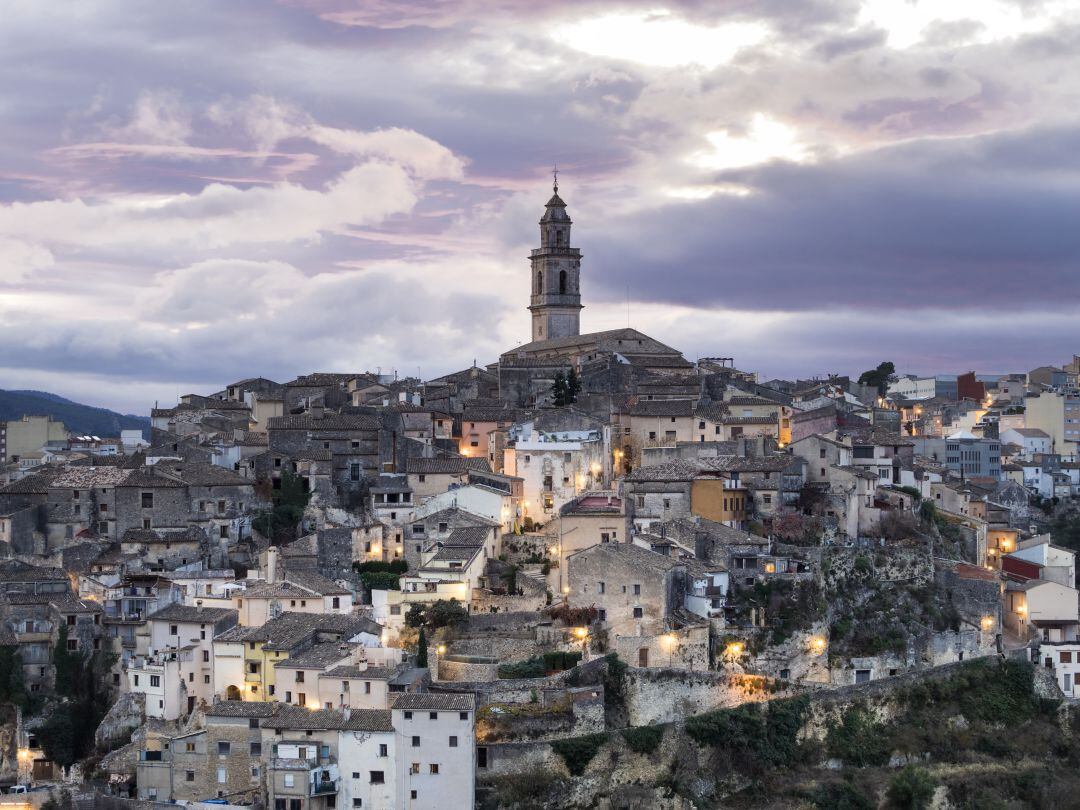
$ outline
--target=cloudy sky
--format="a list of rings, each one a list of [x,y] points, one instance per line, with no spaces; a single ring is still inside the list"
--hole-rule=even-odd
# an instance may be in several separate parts
[[[493,0],[326,0],[149,2],[6,0],[0,20],[0,376],[0,388],[39,388],[131,412],[256,374],[283,380],[304,372],[379,369],[432,376],[485,361],[528,339],[528,254],[557,161],[583,261],[584,330],[633,325],[695,357],[721,354],[768,377],[860,371],[890,357],[902,371],[1014,371],[1066,360],[1080,343],[1080,2],[1045,0],[695,0],[656,2]]]

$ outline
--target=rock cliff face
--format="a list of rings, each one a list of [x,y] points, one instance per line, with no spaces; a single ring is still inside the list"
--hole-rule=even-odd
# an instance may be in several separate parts
[[[145,720],[145,693],[125,693],[113,704],[103,719],[95,733],[95,741],[99,747],[109,747],[114,740],[129,737],[133,731],[141,726]]]
[[[672,810],[693,807],[818,808],[879,806],[891,784],[903,778],[921,780],[953,807],[1073,806],[1080,782],[1074,763],[1080,759],[1080,711],[1066,703],[1046,674],[1024,662],[983,659],[873,682],[699,714],[677,723],[607,731],[567,739],[485,745],[486,767],[477,796],[482,808],[662,808]],[[994,803],[997,796],[1020,803]]]
[[[0,782],[7,783],[14,783],[19,781],[18,745],[18,736],[19,714],[17,708],[9,704],[2,704],[0,708]]]

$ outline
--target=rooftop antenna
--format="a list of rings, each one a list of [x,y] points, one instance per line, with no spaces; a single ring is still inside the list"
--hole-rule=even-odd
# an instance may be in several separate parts
[[[630,286],[627,282],[626,289],[626,297],[627,319],[627,327],[630,328]]]

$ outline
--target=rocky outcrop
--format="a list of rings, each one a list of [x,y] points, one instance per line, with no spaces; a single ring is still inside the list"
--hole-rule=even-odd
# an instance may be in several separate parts
[[[145,718],[145,693],[125,693],[113,704],[99,725],[95,733],[95,740],[99,748],[107,748],[112,747],[113,741],[129,737],[133,731],[143,725]]]

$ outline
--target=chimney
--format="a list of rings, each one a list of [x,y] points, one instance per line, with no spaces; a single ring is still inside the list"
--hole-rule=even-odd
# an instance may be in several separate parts
[[[279,551],[276,546],[270,546],[267,550],[267,562],[265,575],[267,583],[272,584],[276,583],[278,558]]]
[[[343,707],[343,717],[346,722],[350,720],[351,714],[351,707],[347,705]]]

